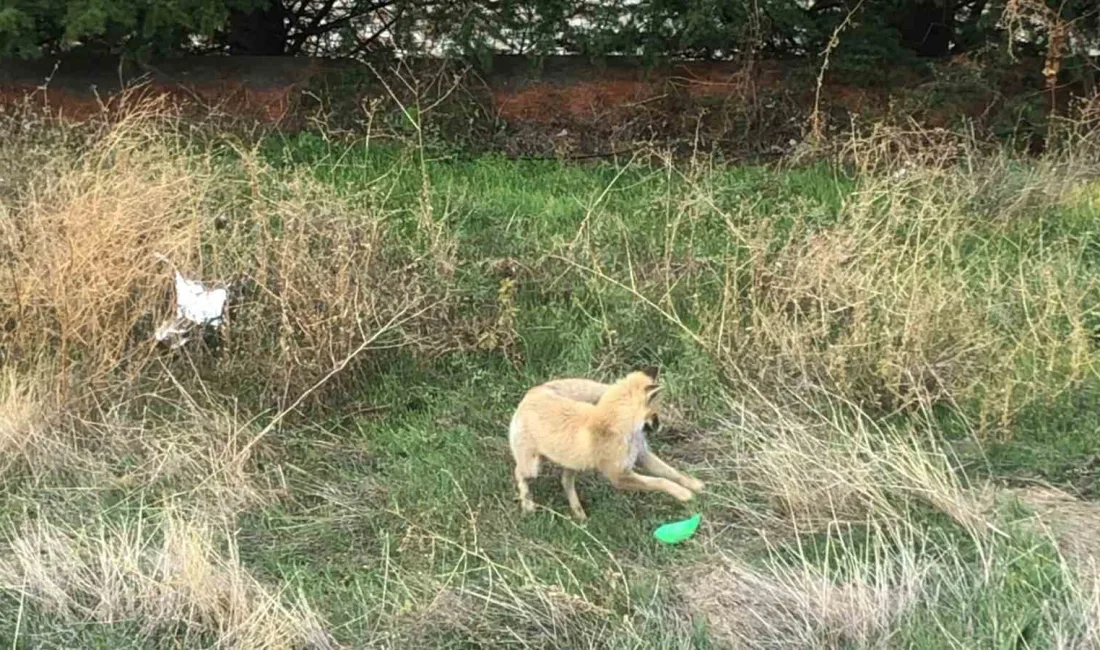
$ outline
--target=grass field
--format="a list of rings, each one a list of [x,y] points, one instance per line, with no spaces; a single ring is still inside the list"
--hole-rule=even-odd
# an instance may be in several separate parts
[[[0,645],[15,648],[607,647],[612,648],[1092,648],[1100,644],[1100,286],[1100,156],[1084,144],[1031,161],[952,144],[908,149],[899,134],[852,142],[835,162],[745,168],[706,158],[671,162],[655,154],[591,164],[452,157],[376,142],[334,143],[317,133],[252,142],[195,131],[148,111],[86,128],[10,118],[0,141],[0,323],[0,540]],[[526,388],[555,376],[609,379],[654,362],[661,367],[667,402],[652,447],[709,486],[699,501],[684,506],[661,494],[622,494],[594,475],[577,482],[590,520],[574,524],[554,470],[532,485],[539,512],[520,515],[505,434],[509,416]],[[172,266],[191,276],[233,284],[229,325],[170,352],[151,343],[154,328],[172,311]],[[699,535],[680,547],[660,547],[650,536],[655,525],[699,511],[705,515]]]

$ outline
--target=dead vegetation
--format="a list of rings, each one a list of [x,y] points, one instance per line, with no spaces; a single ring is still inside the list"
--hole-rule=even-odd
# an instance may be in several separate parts
[[[301,174],[280,174],[247,150],[200,148],[180,136],[181,127],[158,102],[143,102],[116,118],[97,123],[74,145],[47,143],[53,154],[42,168],[11,170],[22,182],[0,216],[0,255],[5,261],[5,277],[0,286],[0,349],[6,360],[25,366],[46,349],[58,365],[55,391],[66,396],[75,385],[78,398],[124,377],[137,378],[163,356],[153,343],[153,330],[172,312],[171,274],[176,271],[231,288],[232,335],[220,343],[221,357],[198,359],[199,366],[214,364],[218,380],[255,385],[262,401],[273,397],[282,404],[317,380],[365,340],[374,338],[376,348],[440,345],[425,322],[442,317],[446,296],[432,277],[439,265],[427,256],[442,249],[438,233],[429,252],[399,241],[389,233],[395,218],[380,192],[340,193]],[[231,167],[219,161],[235,156],[242,164]]]
[[[0,475],[6,474],[15,464],[24,463],[37,471],[56,463],[58,458],[63,456],[64,443],[49,434],[50,417],[55,408],[48,403],[49,393],[40,378],[25,377],[8,365],[0,376],[0,456],[3,460],[0,466]]]
[[[642,300],[709,353],[740,392],[755,386],[765,392],[804,387],[801,399],[813,399],[813,390],[822,389],[877,415],[916,412],[945,404],[961,412],[981,436],[1002,437],[1023,410],[1058,398],[1098,371],[1090,324],[1099,289],[1091,276],[1076,271],[1089,245],[1086,239],[1068,237],[1046,246],[1037,236],[1039,228],[1080,228],[1081,190],[1097,170],[1078,150],[1021,169],[1008,157],[982,154],[981,147],[954,136],[945,145],[898,157],[892,151],[914,151],[901,133],[885,130],[850,141],[843,156],[859,170],[853,191],[834,206],[806,206],[775,201],[772,219],[759,219],[751,202],[731,211],[715,203],[720,181],[704,161],[684,171],[669,164],[669,174],[682,174],[683,185],[671,196],[667,230],[659,248],[632,235],[624,217],[596,207],[562,257],[593,282],[611,285]],[[625,248],[626,264],[610,263],[610,251]],[[684,250],[707,250],[709,256],[685,261]],[[1022,215],[1049,213],[1044,225]]]
[[[1097,507],[1055,490],[1028,489],[1004,491],[969,487],[932,435],[882,428],[842,403],[825,410],[781,408],[755,398],[756,410],[734,404],[735,417],[715,439],[708,457],[717,476],[738,476],[737,486],[710,515],[713,527],[756,531],[741,546],[760,549],[741,554],[719,546],[675,582],[687,615],[701,619],[723,648],[882,648],[931,635],[933,629],[949,637],[960,623],[948,613],[955,607],[979,607],[983,625],[1013,626],[1012,619],[981,602],[986,599],[1010,609],[1020,571],[1048,570],[1047,610],[1040,614],[1049,631],[1049,648],[1088,648],[1100,641],[1097,613],[1100,551]],[[929,520],[944,514],[956,523],[961,535],[950,541]],[[1006,515],[999,508],[1016,498],[1035,513],[1032,519]],[[977,556],[980,571],[966,565],[963,555]]]
[[[177,511],[143,512],[135,520],[117,524],[102,520],[78,528],[41,519],[24,525],[7,543],[4,560],[0,561],[0,586],[20,594],[46,611],[71,622],[94,621],[100,623],[133,622],[145,639],[166,631],[180,630],[186,638],[204,639],[218,647],[260,649],[333,647],[320,619],[303,600],[286,605],[284,596],[261,585],[239,563],[236,544],[230,533]]]
[[[1058,489],[1041,487],[1011,489],[1007,492],[1035,512],[1036,524],[1046,529],[1057,541],[1062,553],[1080,572],[1094,580],[1100,580],[1100,573],[1095,573],[1100,565],[1100,504],[1080,500]]]
[[[136,622],[145,638],[171,633],[223,647],[257,648],[330,647],[324,623],[302,599],[268,588],[239,565],[231,521],[247,508],[271,501],[285,486],[280,466],[260,469],[261,441],[269,430],[253,424],[255,413],[269,406],[297,406],[345,367],[372,352],[414,346],[426,352],[443,342],[441,331],[427,325],[446,317],[446,289],[432,277],[441,266],[432,256],[446,251],[446,232],[438,231],[427,248],[390,234],[396,217],[379,191],[339,192],[304,175],[279,173],[248,149],[219,147],[185,137],[182,124],[162,101],[145,101],[77,128],[32,115],[4,115],[4,128],[17,136],[5,144],[5,199],[0,205],[0,364],[0,468],[5,485],[16,491],[15,500],[42,510],[41,517],[11,529],[0,574],[4,589],[64,621]],[[192,332],[197,339],[179,352],[156,346],[153,331],[173,310],[171,275],[176,271],[231,288],[230,326],[219,332]],[[89,486],[91,496],[119,490],[157,508],[117,521],[37,500],[34,491],[73,483]]]
[[[714,637],[730,647],[760,649],[801,648],[874,647],[877,640],[886,636],[898,617],[921,595],[930,568],[909,557],[875,557],[869,562],[856,564],[857,573],[839,582],[811,562],[785,565],[776,563],[761,569],[729,556],[715,561],[719,567],[700,568],[680,583],[679,590],[691,610],[704,616]]]
[[[931,508],[950,517],[976,538],[989,532],[983,507],[957,474],[948,455],[929,431],[892,429],[877,425],[867,415],[835,401],[830,410],[809,408],[806,414],[771,403],[753,410],[742,404],[732,404],[734,416],[711,442],[716,448],[711,457],[725,475],[734,476],[747,493],[764,497],[769,507],[761,511],[754,503],[731,504],[741,517],[752,517],[768,528],[801,531],[823,530],[835,525],[857,524],[865,521],[905,522],[914,503]]]

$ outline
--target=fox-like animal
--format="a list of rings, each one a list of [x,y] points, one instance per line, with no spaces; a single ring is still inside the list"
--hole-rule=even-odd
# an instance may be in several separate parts
[[[679,472],[666,464],[648,449],[644,433],[658,427],[658,403],[662,387],[657,385],[657,369],[633,372],[611,385],[584,379],[559,379],[542,384],[528,391],[512,417],[509,429],[509,439],[515,462],[515,477],[523,510],[530,513],[535,507],[526,482],[538,475],[541,458],[545,458],[563,467],[562,483],[574,517],[581,520],[587,518],[575,489],[576,472],[588,470],[600,471],[616,488],[666,492],[681,501],[688,501],[704,487],[702,482]],[[639,466],[655,476],[648,476],[636,473],[635,466]]]
[[[595,405],[603,395],[613,385],[582,378],[565,378],[546,382],[540,386],[567,398]],[[656,431],[660,425],[660,420],[656,407],[648,413],[643,429],[643,433],[650,434]],[[651,373],[656,376],[656,370],[648,369],[644,372]]]

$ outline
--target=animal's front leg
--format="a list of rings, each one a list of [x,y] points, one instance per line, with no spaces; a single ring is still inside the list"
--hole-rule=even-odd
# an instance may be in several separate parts
[[[569,502],[572,513],[575,518],[582,521],[586,519],[586,514],[581,504],[575,488],[575,481],[576,473],[574,470],[563,468],[561,478],[563,487]]]
[[[699,480],[682,473],[668,465],[653,453],[647,449],[640,457],[639,462],[642,468],[655,476],[671,480],[695,492],[702,492],[704,488],[704,484]]]
[[[529,487],[527,483],[527,479],[537,477],[537,464],[532,472],[530,466],[526,467],[522,464],[517,464],[514,473],[519,495],[521,505],[523,512],[533,512],[536,507],[534,501],[531,499]]]
[[[694,495],[690,490],[666,478],[646,476],[637,474],[632,471],[619,471],[615,472],[604,472],[616,488],[646,491],[663,491],[681,501],[690,501]]]

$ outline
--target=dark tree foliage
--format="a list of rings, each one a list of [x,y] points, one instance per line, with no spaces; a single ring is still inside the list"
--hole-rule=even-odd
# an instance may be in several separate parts
[[[838,57],[875,66],[900,64],[1006,45],[1011,40],[1004,20],[1006,7],[1027,8],[1033,16],[1045,12],[1064,21],[1075,33],[1067,55],[1094,53],[1100,44],[1100,3],[1095,0],[774,0],[0,0],[0,55],[26,57],[48,55],[75,48],[141,56],[191,52],[221,52],[238,55],[314,55],[357,56],[378,51],[479,56],[495,52],[535,55],[574,53],[587,55],[628,54],[651,59],[664,57],[733,58],[751,55],[819,56],[837,27],[847,21]],[[1043,53],[1049,29],[1033,21],[1015,22],[1013,36],[1020,47]]]

